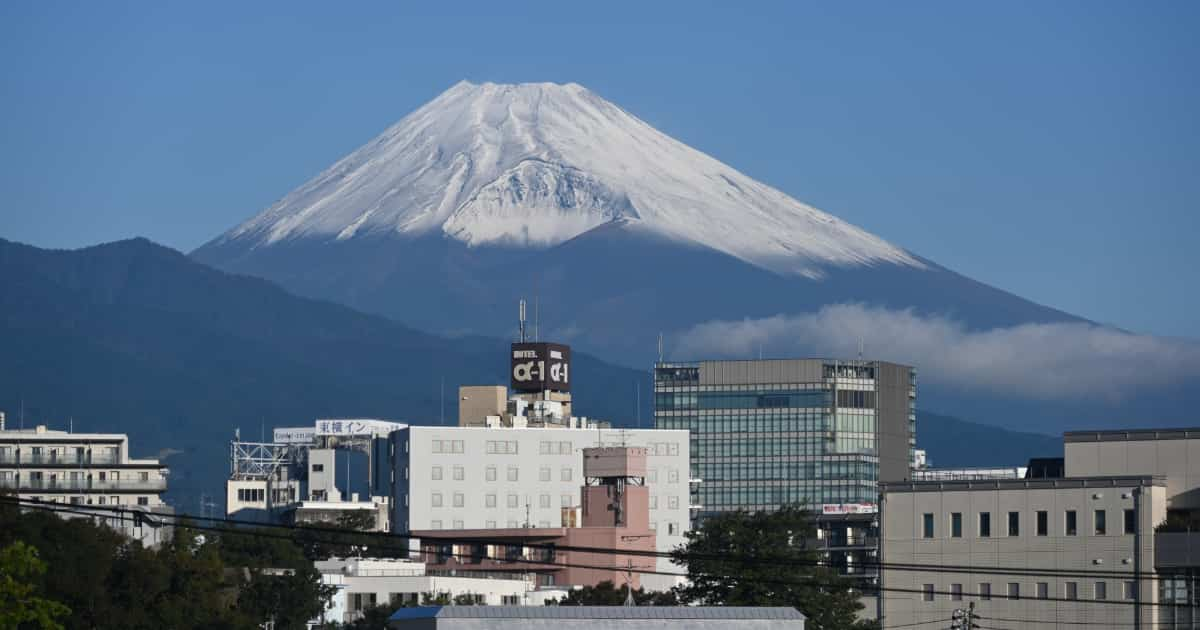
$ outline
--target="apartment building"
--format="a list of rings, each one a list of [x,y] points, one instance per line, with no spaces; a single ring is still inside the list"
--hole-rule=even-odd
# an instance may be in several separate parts
[[[5,429],[0,420],[0,488],[21,498],[64,504],[83,509],[89,506],[130,508],[149,513],[171,513],[161,497],[167,488],[167,468],[156,459],[131,457],[128,436],[124,434],[81,433],[53,430],[41,425],[28,430]],[[157,544],[170,530],[166,527],[151,527],[147,522],[120,517],[96,508],[95,513],[112,527],[149,545]]]

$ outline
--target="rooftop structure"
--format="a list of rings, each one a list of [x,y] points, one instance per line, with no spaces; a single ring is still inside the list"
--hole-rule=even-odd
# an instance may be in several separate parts
[[[388,628],[393,630],[462,629],[490,628],[498,630],[537,627],[569,629],[603,630],[607,628],[640,629],[671,627],[685,627],[691,629],[736,630],[744,628],[758,630],[804,630],[806,617],[793,608],[779,607],[759,607],[661,606],[649,607],[615,606],[478,607],[466,606],[435,606],[398,609],[389,619]]]

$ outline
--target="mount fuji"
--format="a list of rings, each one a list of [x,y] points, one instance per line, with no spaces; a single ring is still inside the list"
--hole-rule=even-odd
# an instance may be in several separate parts
[[[302,295],[331,299],[440,333],[511,335],[517,299],[538,297],[545,336],[570,342],[626,364],[643,365],[653,357],[657,333],[675,334],[701,322],[811,311],[827,304],[850,302],[953,316],[975,330],[1031,322],[1081,321],[1075,317],[975,282],[793,198],[661,133],[633,115],[577,84],[475,84],[460,82],[267,209],[191,253],[195,259],[226,270],[267,277]]]

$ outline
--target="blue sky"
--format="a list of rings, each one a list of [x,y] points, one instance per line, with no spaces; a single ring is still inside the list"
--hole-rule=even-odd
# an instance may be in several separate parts
[[[1064,310],[1140,332],[1200,338],[1200,115],[1200,2],[1086,2],[758,4],[714,3],[299,3],[0,3],[0,236],[48,247],[74,247],[139,235],[188,251],[258,211],[459,80],[579,82],[675,137],[769,184],[965,275]]]

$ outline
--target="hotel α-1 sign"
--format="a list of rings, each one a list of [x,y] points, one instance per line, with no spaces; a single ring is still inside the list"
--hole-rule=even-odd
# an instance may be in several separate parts
[[[550,343],[518,343],[512,343],[510,371],[512,389],[519,391],[543,391],[548,390],[565,392],[570,390],[570,347],[565,345]]]

